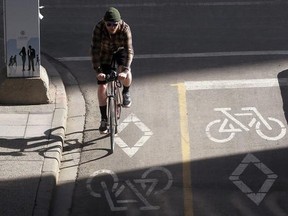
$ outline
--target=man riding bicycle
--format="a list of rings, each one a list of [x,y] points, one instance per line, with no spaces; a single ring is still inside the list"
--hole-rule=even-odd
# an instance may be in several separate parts
[[[111,7],[106,12],[103,19],[94,27],[92,37],[91,52],[93,67],[97,73],[98,87],[98,98],[101,117],[101,123],[99,129],[100,133],[107,133],[108,130],[107,125],[107,104],[106,97],[107,84],[105,80],[106,74],[110,73],[113,54],[118,66],[117,70],[118,74],[118,78],[121,82],[123,86],[123,107],[131,107],[131,100],[129,92],[129,88],[132,82],[131,64],[133,59],[134,53],[132,43],[132,34],[129,25],[122,20],[119,11],[115,8]]]

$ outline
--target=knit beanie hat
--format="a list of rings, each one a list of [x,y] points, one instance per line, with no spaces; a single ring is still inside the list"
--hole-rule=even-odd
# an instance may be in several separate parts
[[[122,19],[121,18],[119,11],[116,8],[112,7],[110,7],[106,12],[104,16],[104,20],[107,21],[114,22],[118,22]]]

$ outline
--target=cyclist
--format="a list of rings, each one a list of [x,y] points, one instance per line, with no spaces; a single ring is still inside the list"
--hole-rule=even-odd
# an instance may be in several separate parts
[[[106,12],[103,19],[94,27],[92,37],[91,52],[93,67],[97,73],[98,91],[98,98],[101,117],[101,123],[99,129],[100,133],[107,133],[108,130],[107,125],[107,108],[106,95],[107,85],[105,80],[106,74],[110,72],[112,58],[114,54],[118,67],[117,70],[119,79],[123,85],[123,107],[131,107],[131,100],[129,90],[132,80],[131,65],[134,54],[132,43],[132,34],[129,25],[122,20],[119,12],[115,7],[110,7]]]

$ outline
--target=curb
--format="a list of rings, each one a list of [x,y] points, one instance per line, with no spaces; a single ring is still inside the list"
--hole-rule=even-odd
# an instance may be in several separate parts
[[[64,142],[66,126],[67,117],[68,113],[67,99],[65,87],[59,74],[52,64],[42,55],[42,63],[45,67],[51,84],[55,86],[55,101],[52,101],[55,105],[51,127],[49,141],[46,147],[47,150],[44,154],[44,161],[41,173],[41,176],[35,201],[35,205],[33,213],[33,216],[48,216],[50,209],[52,201],[54,191],[59,175],[59,169],[61,162],[62,150]]]

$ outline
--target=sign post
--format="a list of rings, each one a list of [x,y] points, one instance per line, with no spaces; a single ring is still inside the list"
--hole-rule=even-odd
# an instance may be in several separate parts
[[[4,39],[5,59],[6,67],[0,72],[0,104],[30,105],[35,104],[43,104],[50,103],[49,80],[48,74],[44,67],[41,66],[40,57],[40,29],[39,6],[39,0],[3,0],[4,18]]]
[[[5,27],[4,31],[5,35],[5,49],[6,57],[7,77],[40,77],[40,31],[39,8],[39,0],[4,0],[5,20]]]

